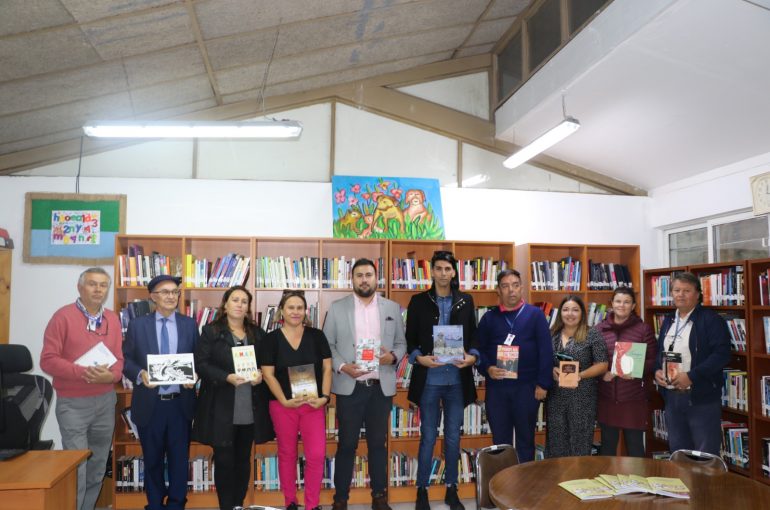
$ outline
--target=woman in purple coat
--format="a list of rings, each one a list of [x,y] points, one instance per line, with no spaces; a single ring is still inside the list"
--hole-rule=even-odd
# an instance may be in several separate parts
[[[600,455],[616,455],[620,430],[623,431],[627,455],[637,457],[643,457],[645,453],[643,437],[649,420],[648,399],[648,388],[651,383],[657,350],[657,342],[650,326],[644,323],[634,312],[636,301],[633,290],[626,287],[618,287],[614,292],[611,303],[612,307],[605,320],[596,326],[603,336],[606,343],[609,358],[612,363],[617,341],[647,343],[643,375],[642,379],[635,379],[628,375],[617,376],[612,365],[599,384],[599,393],[597,419],[601,429],[601,444]]]

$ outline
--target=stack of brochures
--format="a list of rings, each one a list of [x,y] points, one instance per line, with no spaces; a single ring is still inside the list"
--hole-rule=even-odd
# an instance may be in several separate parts
[[[625,494],[638,493],[645,493],[683,499],[690,499],[689,491],[686,485],[678,478],[652,477],[644,477],[636,475],[612,475],[602,474],[593,479],[581,479],[562,482],[558,485],[582,500],[601,499]]]

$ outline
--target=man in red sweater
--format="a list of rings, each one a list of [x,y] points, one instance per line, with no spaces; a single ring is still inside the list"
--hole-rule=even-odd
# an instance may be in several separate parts
[[[121,324],[117,314],[102,307],[109,294],[111,279],[103,268],[94,267],[86,270],[80,275],[77,286],[79,297],[75,302],[59,309],[53,316],[46,327],[40,361],[40,368],[53,377],[53,386],[57,394],[56,414],[64,449],[88,449],[93,452],[87,462],[78,467],[77,510],[93,510],[99,495],[113,435],[116,398],[113,384],[120,380],[123,367]]]

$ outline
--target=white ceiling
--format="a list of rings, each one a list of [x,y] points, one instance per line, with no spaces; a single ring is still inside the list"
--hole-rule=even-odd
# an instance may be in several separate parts
[[[621,180],[647,190],[770,151],[770,11],[766,0],[616,0],[497,111],[497,134],[502,139],[524,145],[561,121],[563,93],[568,114],[579,119],[582,126],[577,133],[553,147],[546,154]]]

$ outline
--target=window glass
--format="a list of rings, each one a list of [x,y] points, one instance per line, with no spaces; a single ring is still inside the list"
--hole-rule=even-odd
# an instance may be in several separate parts
[[[713,232],[714,250],[716,257],[716,262],[731,261],[746,259],[767,258],[770,254],[768,246],[768,222],[767,215],[753,218],[716,225]]]
[[[609,0],[569,0],[569,27],[570,35],[572,35],[592,16],[606,4]]]
[[[530,57],[529,66],[531,70],[535,69],[551,55],[561,45],[560,12],[560,0],[546,0],[527,22]]]
[[[707,227],[705,227],[669,234],[669,266],[681,266],[706,263],[708,262],[708,252]]]
[[[522,36],[520,30],[509,42],[502,52],[498,55],[497,59],[499,100],[501,100],[521,84],[522,80]]]

